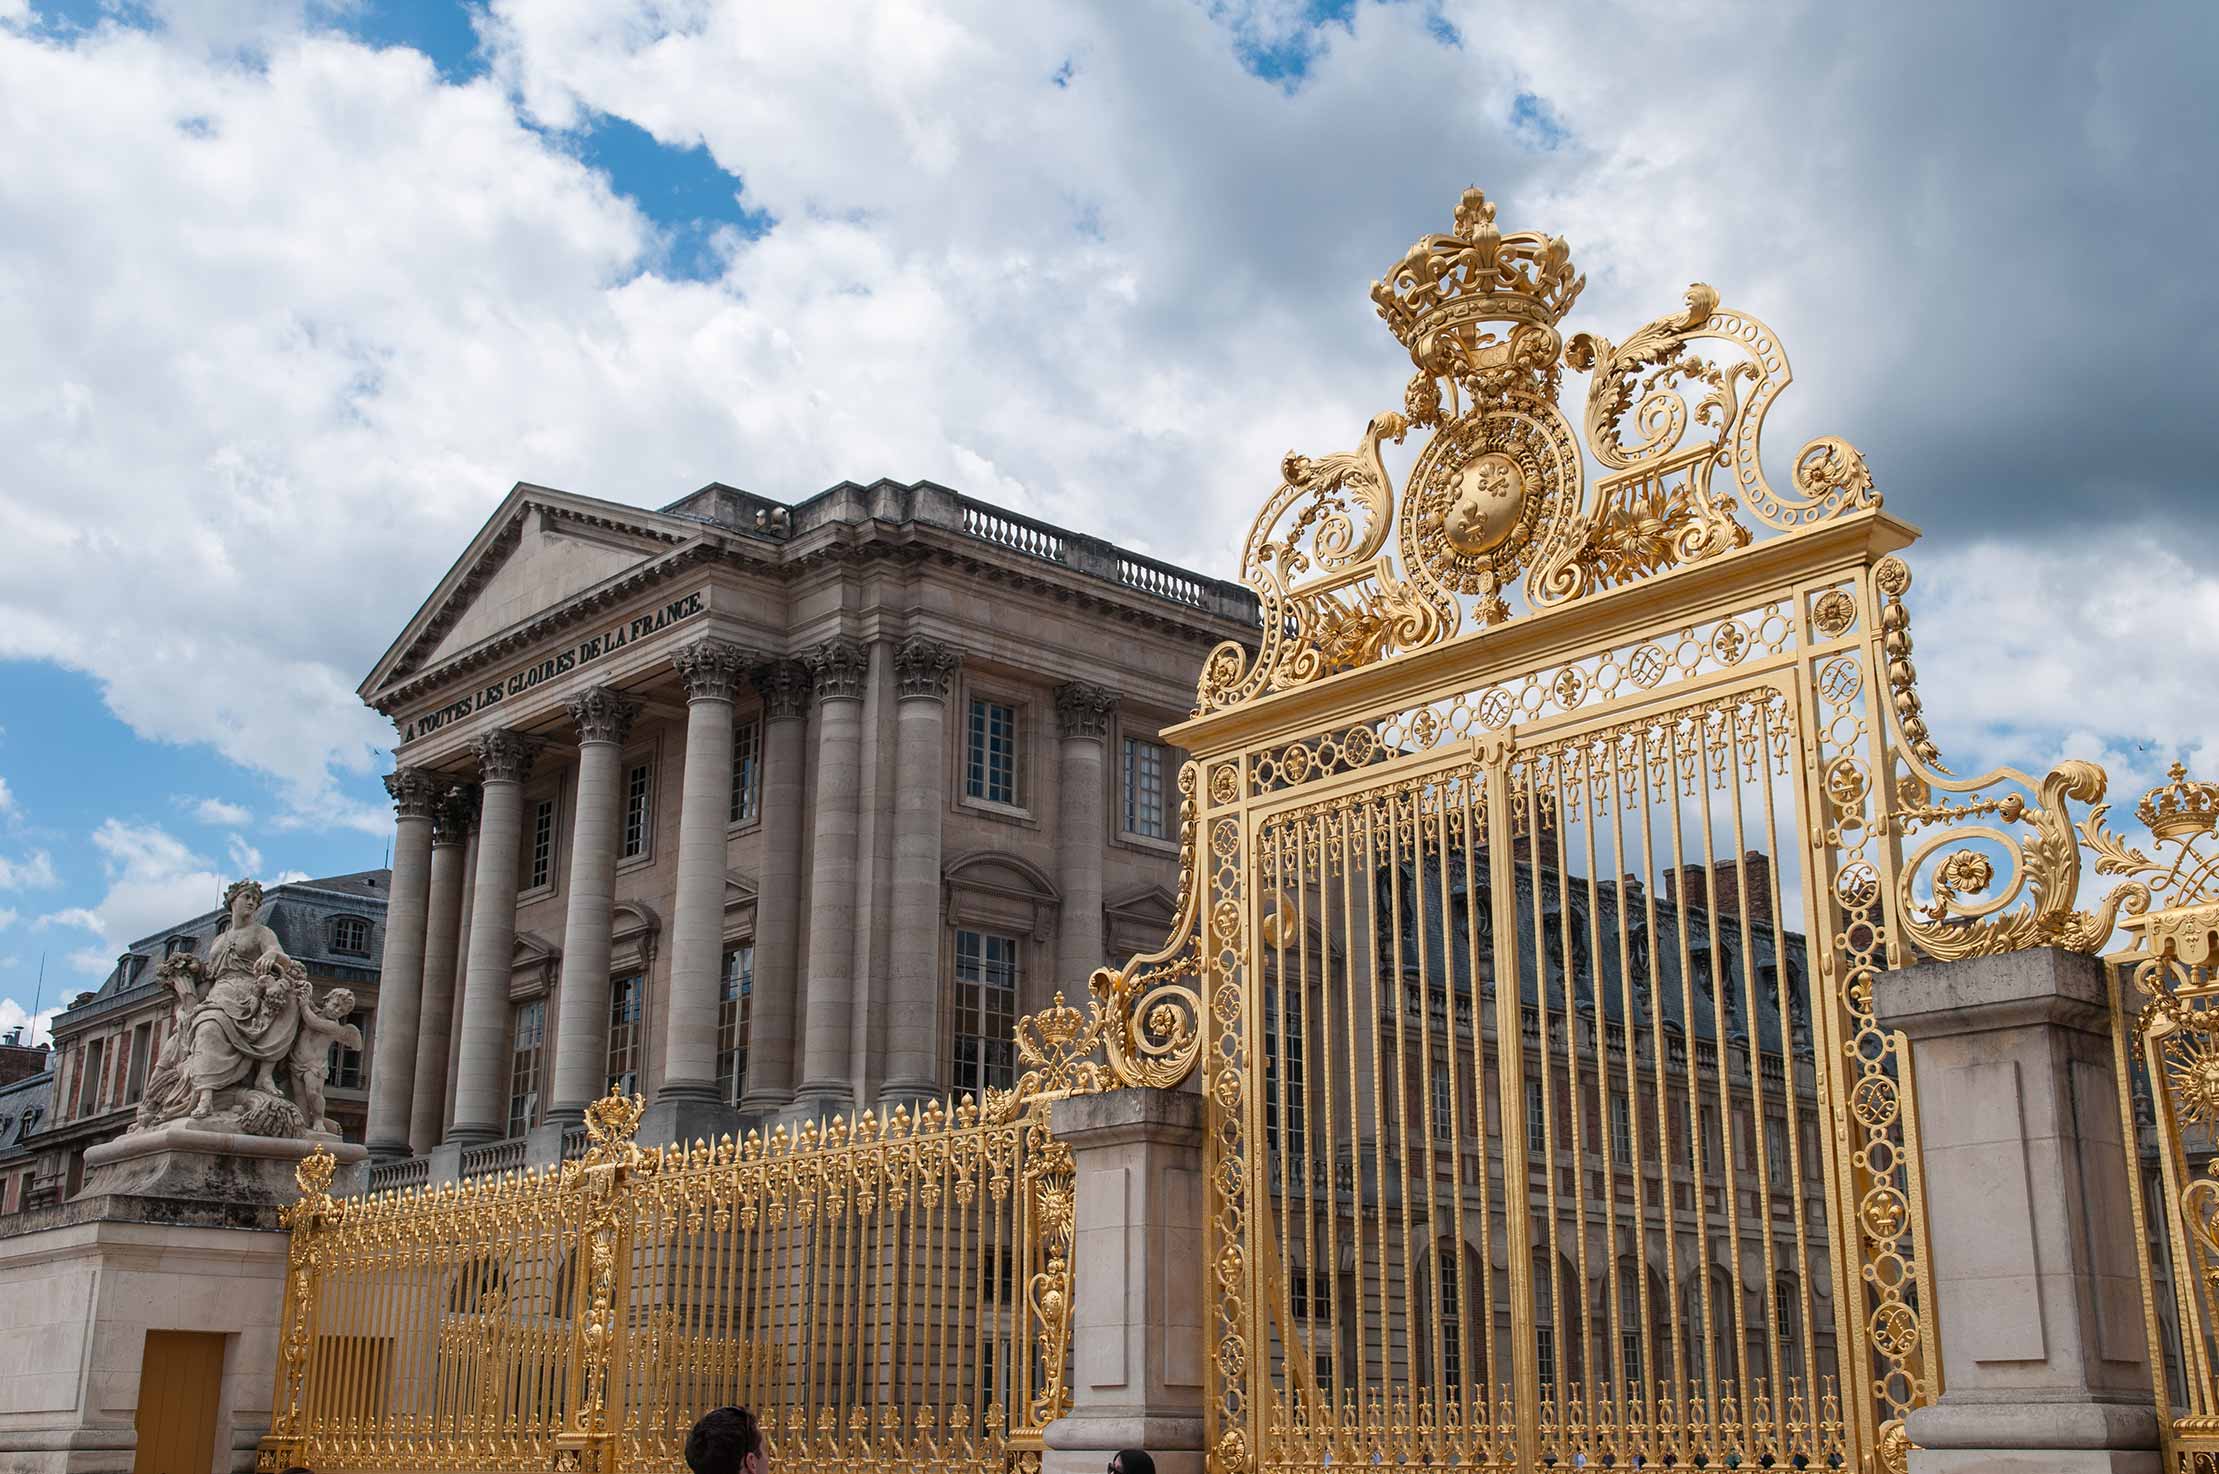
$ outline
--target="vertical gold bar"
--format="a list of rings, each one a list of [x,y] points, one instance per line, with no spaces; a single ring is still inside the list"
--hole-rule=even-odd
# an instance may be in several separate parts
[[[1539,1468],[1538,1412],[1540,1396],[1533,1275],[1530,1164],[1524,1138],[1524,1057],[1521,984],[1518,961],[1515,861],[1508,751],[1485,764],[1487,844],[1493,922],[1496,1032],[1504,1164],[1505,1232],[1512,1354],[1518,1469]]]
[[[1550,1290],[1550,1325],[1555,1364],[1551,1381],[1554,1406],[1560,1419],[1569,1400],[1570,1384],[1565,1375],[1567,1350],[1558,1242],[1561,1226],[1558,1171],[1556,1161],[1554,1066],[1545,941],[1547,930],[1542,905],[1543,810],[1537,769],[1544,759],[1539,753],[1529,754],[1523,769],[1531,903],[1531,917],[1536,984],[1536,1066],[1541,1087],[1539,1095],[1543,1128],[1543,1179],[1546,1216],[1535,1237],[1545,1256]]]
[[[1610,1063],[1612,1032],[1602,964],[1601,902],[1597,876],[1597,831],[1600,810],[1594,775],[1606,737],[1593,736],[1566,751],[1577,755],[1580,808],[1584,818],[1588,934],[1589,986],[1595,1003],[1597,1134],[1595,1149],[1601,1160],[1603,1172],[1601,1209],[1605,1232],[1605,1264],[1601,1279],[1606,1311],[1602,1322],[1612,1389],[1603,1406],[1621,1428],[1633,1419],[1627,1405],[1632,1395],[1623,1359],[1621,1264],[1618,1235],[1616,1149]],[[1621,1028],[1630,1028],[1630,1022],[1621,1014]],[[1629,1176],[1638,1176],[1629,1157]]]
[[[1479,1247],[1479,1292],[1483,1377],[1477,1380],[1481,1392],[1479,1408],[1466,1407],[1467,1426],[1476,1411],[1490,1433],[1502,1379],[1495,1333],[1490,1168],[1487,1126],[1487,1063],[1486,1026],[1480,1011],[1484,991],[1479,950],[1481,893],[1479,879],[1480,858],[1486,847],[1480,839],[1480,825],[1489,810],[1473,800],[1489,778],[1484,766],[1469,774],[1462,787],[1463,855],[1466,916],[1465,935],[1471,1006],[1471,1074]],[[1492,937],[1495,896],[1490,886],[1483,902],[1490,908],[1488,931]],[[1494,978],[1493,957],[1489,957],[1486,977]],[[1507,1176],[1508,1139],[1503,1135]]]
[[[1442,942],[1442,986],[1445,993],[1443,1058],[1435,1065],[1447,1074],[1449,1098],[1448,1145],[1452,1267],[1456,1275],[1457,1375],[1452,1389],[1445,1378],[1441,1416],[1444,1424],[1453,1417],[1459,1426],[1469,1423],[1465,1390],[1470,1384],[1469,1280],[1463,1251],[1464,1181],[1461,1113],[1463,1103],[1455,958],[1454,911],[1451,886],[1451,792],[1464,800],[1459,815],[1468,813],[1470,788],[1475,776],[1468,771],[1447,775],[1436,811],[1436,867],[1439,880],[1439,908]],[[1465,931],[1470,936],[1470,910],[1467,902]],[[1437,1182],[1429,1191],[1429,1203],[1439,1190]]]
[[[1721,943],[1719,908],[1715,892],[1717,861],[1715,850],[1716,821],[1712,800],[1713,787],[1731,777],[1730,768],[1721,774],[1710,722],[1719,720],[1731,742],[1731,714],[1705,719],[1698,728],[1701,755],[1698,774],[1702,826],[1705,912],[1707,917],[1713,1025],[1716,1041],[1714,1061],[1726,1182],[1724,1200],[1731,1253],[1730,1286],[1736,1372],[1744,1427],[1754,1398],[1748,1363],[1746,1297],[1739,1268],[1741,1251],[1739,1158],[1730,1091],[1727,989]]]
[[[1409,1131],[1409,1072],[1405,1024],[1407,1002],[1402,916],[1401,844],[1403,796],[1391,792],[1388,796],[1388,924],[1391,929],[1392,975],[1389,993],[1394,1021],[1394,1081],[1395,1163],[1401,1206],[1401,1261],[1398,1299],[1403,1307],[1403,1321],[1396,1343],[1402,1353],[1402,1377],[1406,1385],[1415,1382],[1416,1334],[1410,1310],[1414,1275],[1412,1252],[1413,1227],[1407,1165],[1410,1154]],[[1388,1254],[1382,1245],[1383,1287],[1388,1281]],[[1383,1174],[1381,1182],[1383,1218],[1385,1206]],[[1411,801],[1414,827],[1415,803]]]
[[[1688,895],[1683,887],[1678,893],[1674,922],[1685,1027],[1683,1072],[1686,1085],[1692,1204],[1695,1218],[1696,1269],[1702,1354],[1700,1373],[1710,1383],[1698,1392],[1713,1445],[1720,1439],[1722,1369],[1717,1356],[1707,1206],[1711,1165],[1700,1090],[1700,1044],[1694,1000]],[[1664,729],[1668,764],[1673,876],[1684,877],[1686,860],[1682,799],[1687,796],[1686,786],[1701,783],[1700,717],[1675,717]],[[1721,1145],[1727,1126],[1720,1124]]]
[[[1637,1331],[1641,1352],[1640,1421],[1654,1432],[1663,1415],[1654,1395],[1660,1373],[1652,1333],[1653,1319],[1648,1258],[1643,1246],[1648,1222],[1645,1187],[1647,1171],[1642,1127],[1644,1111],[1639,1078],[1640,1052],[1638,1042],[1644,1021],[1637,1008],[1627,911],[1625,825],[1631,804],[1625,785],[1624,762],[1629,731],[1621,727],[1600,740],[1608,765],[1604,786],[1611,804],[1611,835],[1620,980],[1621,1036],[1629,1136],[1629,1173],[1633,1211]],[[1667,1242],[1674,1234],[1669,1213],[1668,1171],[1663,1228]],[[1636,1415],[1622,1400],[1621,1416],[1632,1422]],[[1635,788],[1634,801],[1645,797],[1645,789]],[[1652,1019],[1647,1026],[1652,1038],[1657,1031]],[[1619,1297],[1612,1302],[1622,1312]]]
[[[1355,829],[1352,810],[1345,807],[1334,815],[1340,850],[1345,938],[1343,961],[1344,1024],[1341,1034],[1346,1043],[1351,1211],[1352,1303],[1344,1310],[1352,1322],[1353,1384],[1359,1401],[1370,1388],[1369,1351],[1365,1328],[1368,1301],[1364,1225],[1362,1125],[1360,1115],[1362,1067],[1359,1055],[1359,1040],[1367,1037],[1356,983],[1359,955],[1363,955],[1368,973],[1374,965],[1369,944],[1369,925],[1360,924],[1356,903]],[[1338,1183],[1339,1163],[1333,1168]],[[1336,1331],[1336,1349],[1341,1340]]]
[[[1379,873],[1377,833],[1378,801],[1365,806],[1365,832],[1367,892],[1367,914],[1374,939],[1369,968],[1371,1002],[1366,1019],[1358,1030],[1373,1036],[1370,1047],[1377,1241],[1379,1367],[1382,1387],[1391,1384],[1394,1376],[1390,1337],[1388,1229],[1385,1192],[1386,1170],[1384,1083],[1381,1068],[1382,1041],[1377,1036],[1382,1015],[1376,936],[1379,919],[1376,878]]]
[[[1440,780],[1434,778],[1412,792],[1412,854],[1411,909],[1417,954],[1419,1003],[1418,1050],[1421,1083],[1419,1110],[1424,1140],[1423,1165],[1426,1205],[1426,1272],[1424,1301],[1415,1305],[1431,1332],[1430,1385],[1415,1390],[1438,1408],[1444,1404],[1446,1388],[1445,1363],[1440,1313],[1441,1295],[1433,1091],[1435,1064],[1432,1052],[1432,993],[1430,929],[1427,923],[1425,812]],[[1410,1266],[1406,1291],[1416,1303],[1417,1265]],[[1405,1172],[1412,1154],[1404,1147]],[[1429,804],[1438,814],[1442,805],[1436,802]],[[1405,1187],[1406,1213],[1409,1194]]]

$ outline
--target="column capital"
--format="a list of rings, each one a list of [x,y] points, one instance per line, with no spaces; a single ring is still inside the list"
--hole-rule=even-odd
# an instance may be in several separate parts
[[[466,783],[451,783],[444,786],[433,807],[432,843],[436,846],[462,844],[476,821],[479,799],[477,785]]]
[[[955,647],[920,635],[911,635],[899,643],[893,657],[900,699],[923,699],[946,700],[953,677],[960,664],[960,653]]]
[[[1059,687],[1056,692],[1059,735],[1065,738],[1080,737],[1107,739],[1110,719],[1118,704],[1117,694],[1104,688],[1083,682],[1071,682]]]
[[[384,777],[383,783],[393,802],[397,819],[404,820],[432,818],[439,795],[440,784],[438,776],[424,769],[402,766]]]
[[[732,702],[750,667],[758,660],[752,651],[728,641],[705,636],[681,647],[672,655],[672,663],[681,676],[689,702],[711,701]]]
[[[595,686],[565,700],[565,707],[577,728],[580,742],[624,743],[640,710],[640,704],[611,687]]]
[[[488,782],[500,781],[521,782],[527,780],[540,744],[509,729],[496,729],[478,736],[472,746],[479,765],[482,780]]]
[[[754,671],[754,681],[769,720],[797,720],[805,715],[813,678],[807,667],[792,659],[778,659],[765,664]]]
[[[861,641],[845,636],[834,636],[807,652],[803,658],[814,675],[818,702],[862,699],[868,668],[868,653]]]

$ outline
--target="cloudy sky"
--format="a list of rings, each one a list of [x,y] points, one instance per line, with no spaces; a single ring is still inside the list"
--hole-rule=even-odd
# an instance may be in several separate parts
[[[515,480],[656,506],[714,478],[792,501],[843,478],[926,478],[1221,573],[1286,449],[1345,449],[1373,411],[1398,403],[1408,362],[1372,315],[1366,287],[1473,182],[1501,201],[1504,226],[1563,232],[1590,281],[1574,322],[1620,339],[1701,278],[1781,333],[1797,375],[1775,415],[1774,457],[1827,430],[1864,448],[1892,510],[1925,527],[1914,593],[1922,684],[1939,741],[1960,768],[2098,756],[2128,792],[2219,740],[2207,679],[2219,650],[2212,459],[2219,8],[2204,4],[1770,4],[1188,3],[765,4],[695,0],[353,0],[0,0],[0,952],[0,1026],[93,984],[128,940],[213,905],[227,876],[341,872],[383,861],[387,726],[352,696],[361,675]]]

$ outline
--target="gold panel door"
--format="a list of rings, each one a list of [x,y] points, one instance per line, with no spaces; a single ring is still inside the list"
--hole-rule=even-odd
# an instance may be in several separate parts
[[[180,1331],[150,1330],[147,1334],[142,1363],[138,1406],[135,1419],[137,1437],[133,1474],[212,1474],[226,1337],[220,1334]]]

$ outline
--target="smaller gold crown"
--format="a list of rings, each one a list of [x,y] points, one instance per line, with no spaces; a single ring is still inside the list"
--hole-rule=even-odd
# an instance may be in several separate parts
[[[1530,231],[1505,235],[1495,224],[1496,206],[1477,188],[1466,189],[1455,212],[1453,233],[1428,235],[1414,244],[1383,282],[1374,282],[1371,295],[1382,317],[1421,368],[1436,373],[1456,371],[1469,351],[1474,323],[1496,321],[1553,328],[1571,308],[1584,286],[1584,277],[1574,272],[1565,239]]]
[[[2161,841],[2176,841],[2211,831],[2219,819],[2219,784],[2188,780],[2184,763],[2176,761],[2169,768],[2170,783],[2147,791],[2135,810],[2142,823]]]
[[[1079,1010],[1068,1005],[1060,989],[1055,995],[1051,1006],[1032,1016],[1031,1022],[1042,1042],[1052,1050],[1061,1050],[1079,1036],[1086,1023],[1086,1015]]]

